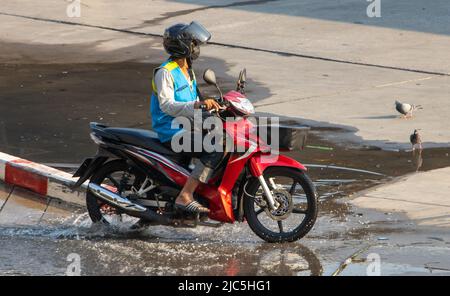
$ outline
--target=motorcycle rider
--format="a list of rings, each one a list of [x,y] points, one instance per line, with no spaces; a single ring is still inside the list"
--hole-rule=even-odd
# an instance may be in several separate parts
[[[166,51],[170,56],[161,66],[155,69],[152,84],[151,110],[153,130],[157,132],[161,142],[171,148],[171,141],[174,135],[180,132],[188,132],[193,135],[192,131],[184,131],[180,128],[176,129],[172,128],[172,121],[177,117],[181,116],[193,118],[195,109],[218,110],[222,108],[215,100],[210,98],[203,100],[197,86],[195,75],[191,63],[198,58],[200,53],[200,46],[210,40],[211,34],[198,22],[193,21],[189,24],[176,24],[167,28],[163,36],[163,44]],[[193,199],[193,194],[200,183],[207,183],[212,176],[214,170],[220,163],[223,157],[223,153],[217,152],[206,152],[196,153],[183,151],[190,157],[195,157],[195,167],[175,201],[175,208],[188,212],[199,213],[209,213],[208,209]]]

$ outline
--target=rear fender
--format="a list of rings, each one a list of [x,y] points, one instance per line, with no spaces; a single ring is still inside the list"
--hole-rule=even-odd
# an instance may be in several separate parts
[[[73,186],[73,188],[76,188],[80,186],[94,174],[108,159],[110,157],[102,155],[100,155],[92,158],[88,158],[84,160],[82,164],[78,169],[73,176],[74,177],[80,177],[77,181]]]
[[[254,177],[258,177],[262,175],[265,170],[269,167],[288,167],[304,171],[308,170],[304,165],[293,159],[283,155],[270,154],[272,155],[264,154],[258,154],[254,156],[249,160],[249,168],[251,173]]]

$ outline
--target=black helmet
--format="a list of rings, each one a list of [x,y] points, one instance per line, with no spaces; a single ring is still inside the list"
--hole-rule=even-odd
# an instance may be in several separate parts
[[[163,43],[164,47],[168,54],[170,54],[172,58],[186,58],[190,61],[197,59],[200,53],[200,45],[205,43],[211,39],[211,35],[202,25],[195,21],[194,21],[189,24],[176,24],[166,29],[163,36]]]

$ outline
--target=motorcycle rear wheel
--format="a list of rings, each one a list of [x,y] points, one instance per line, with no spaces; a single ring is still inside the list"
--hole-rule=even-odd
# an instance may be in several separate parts
[[[132,186],[136,187],[142,183],[144,178],[141,174],[130,168],[126,162],[122,160],[113,160],[105,164],[91,177],[90,182],[105,187],[109,190],[114,191],[121,195]],[[117,210],[99,199],[92,193],[88,189],[86,197],[86,202],[88,213],[93,223],[101,222],[108,225],[113,223],[117,218],[121,222],[123,222],[123,216],[127,216],[130,220],[131,225],[139,220],[138,219],[121,213]],[[129,174],[129,180],[125,185],[120,175],[125,173]]]
[[[264,177],[272,192],[278,201],[286,205],[284,210],[276,211],[270,211],[264,201],[265,199],[260,183],[258,179],[252,179],[246,187],[244,199],[244,213],[249,226],[255,234],[267,242],[274,243],[290,242],[298,240],[305,236],[312,228],[316,220],[318,213],[318,209],[317,192],[312,182],[304,172],[292,168],[282,167],[269,167],[264,173]],[[286,226],[287,226],[293,225],[292,230],[286,232]],[[274,183],[277,187],[273,189]],[[288,218],[291,222],[288,225]]]

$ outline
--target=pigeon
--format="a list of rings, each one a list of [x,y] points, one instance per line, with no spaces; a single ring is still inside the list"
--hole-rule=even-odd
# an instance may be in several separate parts
[[[395,103],[395,107],[397,111],[403,115],[403,118],[408,118],[412,117],[413,111],[419,109],[423,109],[421,105],[416,105],[404,103],[402,103],[396,100]]]
[[[413,151],[415,151],[416,144],[417,145],[419,145],[419,149],[421,152],[422,148],[422,140],[420,135],[418,131],[418,129],[415,129],[413,133],[413,134],[410,135],[410,143],[411,141]]]

